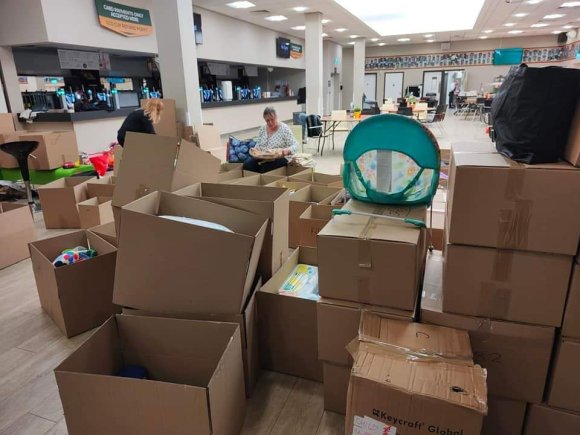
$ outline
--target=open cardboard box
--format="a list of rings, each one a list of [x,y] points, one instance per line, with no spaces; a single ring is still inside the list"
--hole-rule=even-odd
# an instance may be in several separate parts
[[[544,404],[529,404],[526,420],[525,428],[523,432],[524,435],[545,435],[549,434],[568,435],[576,435],[580,428],[580,414],[566,411],[561,409],[550,407]]]
[[[112,304],[112,297],[117,249],[93,233],[86,231],[77,231],[66,234],[30,243],[29,249],[40,302],[44,310],[68,338],[98,326],[114,313],[120,312],[120,308]],[[77,246],[89,247],[97,251],[97,256],[78,263],[56,267],[52,263],[63,251]]]
[[[78,206],[81,228],[87,229],[107,223],[113,222],[113,214],[111,202],[111,197],[93,197],[79,203]]]
[[[213,313],[238,314],[242,312],[252,287],[268,222],[258,215],[196,198],[185,197],[164,192],[154,192],[121,208],[121,232],[115,281],[114,302],[122,306],[157,312]],[[208,221],[225,226],[233,232],[228,232],[162,218],[161,215],[176,216]]]
[[[235,324],[124,315],[117,315],[111,318],[55,369],[55,373],[69,435],[90,435],[113,434],[138,435],[179,434],[230,435],[240,432],[245,417],[245,400],[239,326]],[[128,378],[117,376],[121,368],[130,365],[142,366],[147,370],[149,379]]]
[[[284,167],[278,168],[267,173],[269,175],[278,175],[288,177],[306,173],[307,174],[313,172],[313,168],[293,165],[289,165]]]
[[[312,204],[299,216],[300,236],[299,246],[304,246],[317,247],[317,235],[332,218],[332,211],[337,208],[341,208],[341,206],[335,206],[323,204]]]
[[[278,270],[288,257],[288,224],[289,194],[287,190],[280,188],[265,188],[254,186],[199,183],[176,191],[175,194],[192,197],[198,197],[212,202],[250,212],[268,220],[268,226],[259,260],[258,271],[264,280],[268,279]]]
[[[105,240],[113,246],[118,247],[118,245],[114,222],[109,222],[107,223],[90,228],[89,231],[97,235]]]
[[[343,187],[343,180],[342,175],[334,175],[315,172],[305,172],[295,175],[289,177],[289,181],[293,181],[306,182],[310,184],[317,185],[335,187]]]
[[[112,197],[114,193],[115,188],[116,178],[114,175],[106,175],[99,179],[94,179],[87,183],[87,193],[89,198],[100,197]]]
[[[575,263],[573,269],[569,290],[562,329],[562,336],[569,338],[575,339],[580,341],[580,263]],[[576,257],[578,261],[580,261],[580,257]]]
[[[258,301],[259,328],[261,344],[262,364],[267,369],[317,381],[322,381],[322,363],[318,361],[317,350],[318,346],[317,341],[316,301],[302,298],[279,294],[279,290],[298,264],[317,265],[316,250],[312,248],[301,247],[294,251],[278,272],[267,282],[263,286],[258,293]]]
[[[36,239],[34,223],[30,208],[27,204],[23,204],[6,202],[0,202],[0,269],[7,267],[29,257],[28,244]]]
[[[232,184],[254,186],[265,186],[278,181],[286,181],[287,177],[282,176],[278,175],[260,174],[255,174],[248,171],[244,171],[244,177],[231,180],[226,180],[221,183],[228,184]]]
[[[85,176],[73,176],[59,179],[45,185],[37,187],[42,209],[45,225],[47,229],[75,229],[81,227],[80,218],[78,208],[78,203],[88,199],[87,188],[87,182],[95,177]]]

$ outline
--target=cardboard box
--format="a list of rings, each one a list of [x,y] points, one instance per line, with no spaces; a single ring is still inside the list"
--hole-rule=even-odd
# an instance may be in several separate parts
[[[117,249],[96,235],[86,231],[77,231],[35,242],[29,244],[30,254],[40,302],[43,309],[68,338],[98,326],[114,313],[120,312],[120,308],[112,304],[112,297]],[[90,247],[99,253],[96,257],[78,263],[57,267],[51,263],[64,251],[79,246]]]
[[[450,177],[448,212],[449,243],[572,255],[577,252],[580,229],[577,218],[580,214],[580,170],[567,163],[524,165],[508,160],[498,153],[466,152],[454,148]]]
[[[52,170],[62,167],[65,162],[76,162],[79,158],[79,153],[75,131],[69,131],[31,132],[20,134],[18,141],[39,141],[39,146],[31,153],[35,158],[30,157],[28,160],[30,169],[35,170]]]
[[[440,281],[438,286],[425,285],[421,305],[421,322],[464,330],[469,333],[475,363],[487,369],[487,385],[490,394],[523,402],[541,402],[548,374],[554,340],[555,331],[554,327],[549,327],[492,320],[485,318],[473,317],[447,313],[442,310],[443,302]],[[435,266],[441,268],[441,261],[428,261],[427,275],[434,275],[431,271]],[[426,284],[430,279],[426,277]]]
[[[294,251],[278,272],[258,291],[258,305],[260,341],[263,368],[317,381],[322,381],[322,363],[318,361],[318,357],[316,301],[302,298],[279,294],[280,289],[297,264],[317,265],[316,249],[301,247]]]
[[[81,228],[87,229],[114,221],[111,201],[111,197],[93,197],[78,204],[79,215]]]
[[[345,415],[349,381],[350,380],[351,366],[342,366],[324,362],[323,367],[324,397],[324,409],[330,411]]]
[[[119,305],[148,311],[196,313],[236,314],[241,313],[250,294],[267,226],[265,219],[254,214],[210,202],[163,192],[155,192],[121,208],[121,230],[113,301]],[[162,214],[203,220],[223,225],[233,232],[227,232],[161,218]]]
[[[293,165],[287,165],[289,166],[282,167],[268,172],[268,175],[279,175],[287,177],[313,172],[313,168]]]
[[[349,384],[345,433],[368,433],[369,424],[381,429],[375,433],[423,434],[428,433],[474,435],[480,434],[484,415],[487,411],[487,394],[484,370],[470,361],[471,352],[467,332],[433,326],[411,323],[385,319],[363,313],[359,340]]]
[[[99,179],[94,179],[87,183],[87,193],[89,198],[100,197],[112,197],[114,193],[115,188],[116,178],[114,175],[107,175]]]
[[[336,208],[340,208],[340,206],[336,206],[321,204],[312,204],[299,216],[300,234],[300,238],[299,245],[315,247],[317,246],[317,235],[332,218],[332,211]]]
[[[0,113],[0,133],[8,133],[13,132],[15,131],[15,127],[12,113]]]
[[[37,187],[42,209],[45,225],[47,229],[71,229],[80,228],[80,218],[77,204],[88,199],[87,190],[87,181],[92,180],[94,177],[86,176],[73,176],[59,179],[45,185]]]
[[[575,117],[571,126],[570,133],[568,141],[567,146],[564,152],[564,158],[569,162],[575,166],[580,167],[580,104],[576,111]]]
[[[521,435],[524,425],[527,404],[524,402],[516,401],[490,396],[488,398],[488,413],[483,422],[482,435]]]
[[[118,243],[115,228],[114,222],[109,222],[104,224],[90,228],[89,231],[97,235],[105,240],[113,246],[118,247]]]
[[[235,324],[122,315],[118,315],[111,318],[54,370],[64,411],[69,435],[124,434],[128,435],[179,434],[217,434],[228,435],[240,432],[244,421],[245,403],[239,326]],[[128,365],[137,365],[146,368],[149,380],[128,378],[116,376],[120,369]]]
[[[426,247],[426,230],[403,222],[357,215],[345,215],[334,217],[318,235],[318,241],[320,272],[320,296],[412,311],[416,304],[424,270]],[[425,220],[426,208],[392,207],[367,204],[351,200],[342,208],[356,212],[381,214],[387,216],[408,217]]]
[[[195,314],[181,313],[165,313],[151,312],[126,308],[123,309],[123,314],[157,317],[165,317],[181,319],[204,321],[235,323],[239,325],[241,337],[242,353],[246,396],[251,397],[261,372],[258,330],[258,320],[256,298],[256,293],[261,286],[261,282],[259,279],[246,306],[241,314],[211,314],[199,313]]]
[[[310,184],[316,185],[336,187],[344,188],[342,175],[333,175],[315,172],[307,172],[291,176],[290,176],[288,181],[306,182]]]
[[[0,202],[0,269],[7,267],[29,257],[28,244],[36,239],[35,229],[32,214],[28,205],[24,204],[4,202]]]
[[[122,170],[117,177],[112,205],[119,208],[149,193],[156,191],[166,191],[171,192],[201,181],[216,182],[220,171],[220,161],[189,142],[175,138],[166,137],[155,135],[127,132],[125,146],[123,150]]]
[[[562,339],[559,343],[554,359],[549,396],[548,401],[548,405],[576,412],[580,412],[580,397],[577,392],[580,390],[580,379],[578,376],[578,369],[580,366],[580,342],[566,339]]]
[[[562,336],[580,340],[580,264],[575,263],[573,267],[573,271],[567,300],[562,328]]]
[[[161,99],[164,105],[159,122],[153,126],[157,135],[175,138],[180,138],[177,124],[176,105],[175,100],[171,99]],[[144,108],[149,99],[141,99],[141,108]]]
[[[198,197],[212,202],[250,212],[269,220],[258,266],[258,270],[264,280],[269,279],[282,265],[288,257],[288,225],[289,195],[287,190],[279,188],[270,188],[266,189],[254,186],[213,184],[207,183],[199,183],[176,191],[175,194],[192,197]]]
[[[343,366],[352,366],[353,360],[347,349],[347,345],[358,336],[361,317],[363,311],[379,313],[382,317],[409,322],[414,321],[413,312],[368,305],[345,301],[323,298],[317,303],[318,339],[318,356],[319,360]]]
[[[244,174],[243,167],[243,163],[221,163],[220,170],[217,177],[217,182],[221,183],[238,179],[243,178]]]
[[[443,310],[447,312],[468,315],[550,326],[561,326],[572,263],[572,256],[559,255],[456,245],[447,245],[443,281]]]
[[[221,137],[218,129],[214,125],[208,124],[197,124],[193,126],[197,137],[198,145],[201,149],[206,151],[221,150],[225,156],[225,145],[221,141]]]
[[[286,181],[287,177],[277,175],[261,174],[254,174],[248,171],[244,171],[244,177],[231,180],[222,181],[222,183],[227,184],[232,184],[254,186],[265,186],[278,181]]]
[[[19,167],[18,163],[15,158],[14,158],[9,154],[0,150],[0,168],[4,168],[8,169],[17,168]],[[11,133],[0,133],[0,144],[17,141],[19,141],[19,132],[15,132]]]
[[[525,428],[523,435],[545,435],[549,434],[566,435],[577,435],[580,431],[580,414],[572,413],[559,409],[549,407],[545,405],[533,404],[529,404]]]

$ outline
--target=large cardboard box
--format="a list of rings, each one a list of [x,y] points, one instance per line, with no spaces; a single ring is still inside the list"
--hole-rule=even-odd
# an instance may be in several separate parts
[[[278,181],[286,181],[287,177],[282,176],[278,175],[262,174],[254,174],[246,170],[243,177],[230,180],[221,181],[225,184],[232,184],[254,186],[265,186]]]
[[[415,307],[423,275],[426,251],[426,230],[403,222],[358,215],[345,215],[334,217],[318,235],[318,241],[320,272],[320,293],[322,297],[346,300],[374,305],[384,306],[411,311]],[[424,221],[426,216],[426,208],[395,207],[367,204],[351,200],[343,208],[359,213],[370,213],[391,216],[416,218]]]
[[[411,322],[414,318],[413,312],[368,305],[346,301],[323,298],[317,303],[318,339],[318,358],[323,361],[343,366],[352,366],[353,360],[347,349],[347,345],[358,336],[362,312],[369,312],[379,313],[382,317],[403,321]]]
[[[239,433],[243,424],[245,412],[244,387],[239,326],[235,324],[123,315],[118,315],[111,318],[55,369],[55,373],[69,435],[97,435],[106,434],[151,435],[165,433],[174,435],[199,434],[216,434],[227,435]],[[117,376],[121,368],[130,365],[142,366],[147,370],[149,379],[136,379]]]
[[[467,332],[434,326],[397,321],[363,313],[357,350],[349,384],[345,433],[365,434],[370,432],[369,426],[381,428],[374,433],[394,433],[406,435],[430,433],[474,435],[480,435],[484,415],[487,411],[487,394],[484,370],[471,362],[471,352]]]
[[[300,240],[299,245],[304,246],[317,247],[317,235],[332,218],[332,211],[337,208],[341,208],[341,206],[335,206],[323,204],[312,204],[299,216],[300,234]]]
[[[310,184],[317,185],[336,187],[343,187],[343,179],[341,175],[334,175],[315,172],[306,172],[289,177],[289,181],[293,181],[306,182]]]
[[[37,187],[42,209],[45,225],[47,229],[71,229],[80,228],[80,218],[78,208],[78,203],[88,199],[87,190],[87,181],[92,180],[94,177],[86,176],[65,177],[42,186]]]
[[[251,397],[261,372],[258,329],[258,319],[256,299],[257,292],[261,285],[261,281],[259,279],[245,308],[241,314],[183,313],[165,313],[153,312],[123,308],[123,314],[157,317],[164,317],[193,320],[218,322],[237,323],[240,327],[246,396]]]
[[[449,244],[446,248],[443,282],[443,310],[447,312],[551,326],[561,326],[573,258],[570,256],[457,245]]]
[[[34,223],[31,211],[27,204],[23,204],[4,202],[0,202],[0,269],[7,267],[29,257],[28,244],[36,239]]]
[[[111,222],[104,224],[90,228],[89,231],[96,234],[105,240],[113,246],[118,247],[118,245],[114,222]]]
[[[289,195],[286,189],[278,188],[271,188],[265,189],[257,186],[231,185],[204,183],[200,183],[177,190],[175,194],[192,197],[198,197],[212,202],[250,212],[262,217],[269,221],[259,261],[258,270],[264,280],[269,279],[281,266],[288,257],[288,225]]]
[[[525,426],[524,435],[545,435],[549,434],[560,435],[577,435],[580,431],[580,414],[568,412],[564,410],[549,407],[545,405],[533,404],[529,404]]]
[[[450,177],[448,211],[449,243],[573,255],[577,252],[580,229],[577,218],[580,214],[580,170],[567,163],[524,165],[508,160],[498,153],[484,152],[467,152],[454,148]]]
[[[114,193],[115,188],[116,178],[114,175],[107,175],[99,179],[94,179],[87,183],[87,193],[89,198],[100,197],[112,197]]]
[[[0,113],[0,133],[7,133],[14,132],[15,130],[13,115],[12,113]]]
[[[345,415],[349,381],[350,380],[351,366],[345,366],[324,362],[323,365],[324,410],[330,411]]]
[[[111,202],[111,197],[93,197],[79,203],[78,206],[81,228],[87,229],[107,223],[113,222],[113,214]]]
[[[282,167],[268,172],[268,175],[279,175],[287,177],[313,172],[313,168],[293,165],[287,165],[289,166]]]
[[[483,422],[482,435],[521,435],[524,425],[527,405],[526,402],[516,401],[490,396],[488,398],[488,413]]]
[[[580,378],[578,375],[578,369],[580,366],[580,341],[575,341],[566,339],[562,339],[559,343],[558,348],[555,354],[551,379],[551,383],[548,401],[548,405],[580,413],[580,396],[578,393],[580,389]]]
[[[576,166],[580,168],[580,104],[576,110],[576,114],[572,124],[568,141],[567,146],[564,153],[564,157],[567,161]]]
[[[86,231],[77,231],[35,242],[29,244],[30,254],[40,302],[43,309],[68,338],[98,326],[114,313],[120,312],[120,308],[112,304],[112,297],[117,249],[96,235]],[[63,250],[73,248],[79,246],[89,247],[97,251],[98,256],[84,261],[55,268],[52,262],[60,255]]]
[[[164,106],[163,113],[162,111],[160,121],[153,126],[157,135],[170,137],[175,138],[181,137],[179,135],[177,122],[176,105],[175,100],[171,99],[162,99]],[[141,108],[144,108],[149,99],[141,99]]]
[[[236,180],[244,177],[243,164],[241,163],[222,163],[218,174],[216,182],[220,182],[221,183]]]
[[[580,263],[575,263],[573,269],[572,277],[570,282],[570,286],[567,300],[562,328],[562,336],[579,340],[580,340]]]
[[[254,214],[202,200],[161,192],[155,192],[121,208],[121,230],[113,301],[119,305],[143,310],[173,313],[196,313],[237,314],[242,312],[252,288],[267,225],[266,219]],[[207,221],[222,225],[232,231],[227,232],[163,218],[162,215],[183,217]]]
[[[75,131],[29,132],[20,131],[17,139],[11,136],[9,141],[38,141],[39,145],[30,155],[35,156],[28,159],[30,169],[35,170],[52,170],[62,167],[65,162],[77,162],[79,155]],[[9,168],[15,168],[19,167],[17,161],[11,156],[7,155],[2,157],[2,167]]]
[[[294,251],[278,272],[258,291],[258,305],[260,340],[263,368],[317,381],[322,381],[322,363],[318,361],[318,357],[316,301],[315,300],[279,294],[279,290],[298,264],[317,265],[316,249],[301,247]]]
[[[507,398],[523,402],[541,402],[548,374],[554,340],[555,329],[551,327],[517,323],[447,313],[442,310],[443,302],[440,281],[438,286],[424,285],[421,307],[421,322],[465,330],[469,334],[475,362],[486,369],[488,390],[491,395]],[[427,271],[430,276],[432,267],[441,267],[441,261],[428,261]]]

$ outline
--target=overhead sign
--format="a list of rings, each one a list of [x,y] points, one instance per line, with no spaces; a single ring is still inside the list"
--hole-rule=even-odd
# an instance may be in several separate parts
[[[145,9],[137,8],[120,4],[105,0],[95,0],[99,22],[101,26],[110,30],[128,37],[143,36],[151,34],[153,30],[149,11]]]
[[[297,59],[302,57],[303,49],[302,45],[296,44],[294,43],[290,43],[290,57],[294,59]]]
[[[100,60],[98,52],[93,52],[72,50],[57,49],[61,69],[95,70],[100,70]]]

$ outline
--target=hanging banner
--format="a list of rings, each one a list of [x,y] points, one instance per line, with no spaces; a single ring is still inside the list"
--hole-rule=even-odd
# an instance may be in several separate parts
[[[149,11],[145,9],[137,8],[120,4],[105,0],[95,0],[99,23],[103,27],[128,37],[144,36],[151,34],[153,30]]]
[[[290,57],[294,59],[298,59],[302,57],[303,48],[300,44],[290,43]]]

